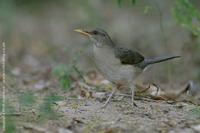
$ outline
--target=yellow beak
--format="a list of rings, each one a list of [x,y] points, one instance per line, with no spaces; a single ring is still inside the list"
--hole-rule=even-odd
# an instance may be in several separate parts
[[[90,37],[92,35],[87,32],[80,29],[75,29],[74,31],[82,34],[83,35]]]

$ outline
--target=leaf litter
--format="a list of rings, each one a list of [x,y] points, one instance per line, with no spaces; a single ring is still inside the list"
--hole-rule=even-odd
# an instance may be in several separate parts
[[[56,76],[51,74],[51,70],[47,68],[46,72],[36,71],[34,76],[28,78],[20,77],[18,69],[15,70],[14,74],[19,78],[11,83],[17,87],[15,91],[8,92],[8,95],[13,99],[9,99],[8,102],[13,109],[9,114],[11,120],[10,124],[13,128],[13,130],[17,130],[23,132],[60,132],[58,133],[67,132],[71,133],[88,132],[103,132],[101,133],[124,132],[182,132],[190,130],[194,131],[198,130],[199,119],[200,109],[196,106],[199,105],[198,90],[198,86],[192,81],[181,87],[172,89],[162,88],[157,84],[141,85],[137,85],[135,100],[138,107],[133,108],[130,105],[131,97],[131,93],[117,93],[107,107],[103,109],[100,108],[104,103],[112,89],[113,85],[102,77],[98,72],[92,71],[83,75],[82,78],[68,74],[70,79],[69,90],[63,90],[59,85],[59,81]],[[17,92],[19,97],[15,97]],[[166,91],[168,90],[177,90],[175,91]],[[21,114],[16,116],[16,113]]]

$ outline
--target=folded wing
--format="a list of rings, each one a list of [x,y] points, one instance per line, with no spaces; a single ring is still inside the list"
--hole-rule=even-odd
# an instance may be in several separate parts
[[[144,56],[143,56],[139,53],[135,51],[125,48],[115,48],[115,56],[120,60],[122,64],[131,65],[137,64],[143,61],[144,61]]]

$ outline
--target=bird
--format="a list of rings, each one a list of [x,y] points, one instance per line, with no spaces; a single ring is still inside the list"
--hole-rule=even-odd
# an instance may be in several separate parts
[[[96,28],[92,30],[75,29],[74,31],[86,36],[91,40],[93,47],[93,57],[97,68],[104,77],[105,78],[109,81],[115,85],[106,101],[103,105],[102,107],[106,107],[108,104],[110,100],[117,90],[124,87],[127,87],[131,89],[131,103],[133,107],[137,106],[134,101],[134,92],[135,88],[134,79],[135,79],[150,65],[161,62],[181,57],[179,56],[160,56],[152,58],[147,58],[138,52],[134,50],[123,47],[118,46],[111,38],[108,33],[104,30],[99,28]]]

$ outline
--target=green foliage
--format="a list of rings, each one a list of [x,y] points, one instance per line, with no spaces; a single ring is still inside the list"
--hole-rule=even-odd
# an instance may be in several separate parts
[[[172,13],[178,24],[182,25],[184,27],[190,31],[195,35],[200,35],[200,12],[191,4],[189,0],[176,0],[176,2],[173,8]]]
[[[6,115],[5,119],[6,121],[6,133],[14,133],[16,128],[15,125],[14,120],[10,117],[12,116]],[[6,100],[5,106],[5,110],[6,114],[11,114],[15,112],[14,106],[13,108]],[[3,101],[4,100],[0,99],[0,103],[1,107],[0,105],[0,110],[2,113],[2,109]]]
[[[59,101],[63,99],[63,97],[52,94],[50,95],[49,95],[45,97],[44,96],[44,100],[43,104],[40,105],[39,109],[40,117],[42,120],[46,118],[49,119],[57,119],[55,118],[59,115],[54,111],[53,106],[53,104],[57,101]]]
[[[189,114],[194,116],[198,118],[200,118],[200,107],[198,107],[191,109],[189,112]]]
[[[14,3],[19,6],[23,5],[26,6],[24,5],[28,6],[35,5],[44,4],[48,2],[49,4],[49,2],[53,2],[55,0],[41,0],[43,1],[39,0],[27,0],[29,1],[25,0],[13,0],[13,4]],[[59,1],[61,0],[56,0]]]
[[[6,130],[6,133],[15,133],[16,126],[15,125],[15,121],[10,117],[12,116],[6,116],[5,121],[6,119],[6,126],[5,124],[6,129],[5,127]]]
[[[3,100],[0,98],[0,111],[2,111]]]
[[[19,98],[19,103],[23,106],[29,106],[29,107],[33,105],[35,102],[35,98],[32,92],[24,92],[20,94],[18,98]]]
[[[64,65],[60,65],[56,66],[53,70],[53,73],[57,78],[58,76],[58,80],[61,87],[62,88],[65,90],[69,90],[71,85],[70,75],[71,75],[72,70],[71,66],[68,66],[68,67]]]
[[[74,71],[79,77],[80,78],[84,80],[84,79],[81,72],[80,71],[77,66],[77,62],[80,57],[80,53],[83,52],[81,51],[78,53],[76,53],[72,61],[73,62],[70,62],[68,66],[61,64],[56,66],[53,70],[53,74],[57,77],[58,77],[58,80],[61,87],[62,88],[65,90],[70,90],[71,88],[71,84],[72,82],[70,77]]]
[[[5,111],[7,114],[11,114],[15,112],[15,108],[8,103],[8,101],[6,101],[5,106]],[[1,99],[0,98],[0,103],[1,107],[0,105],[0,111],[2,111],[3,100]]]
[[[7,103],[5,105],[5,111],[7,114],[11,114],[15,112],[16,112],[15,108]]]
[[[152,8],[148,5],[147,4],[144,8],[144,14],[150,13],[149,12],[151,9]]]
[[[119,6],[123,5],[122,4],[122,1],[124,0],[117,0]],[[131,0],[132,5],[135,5],[136,1],[137,0]]]

